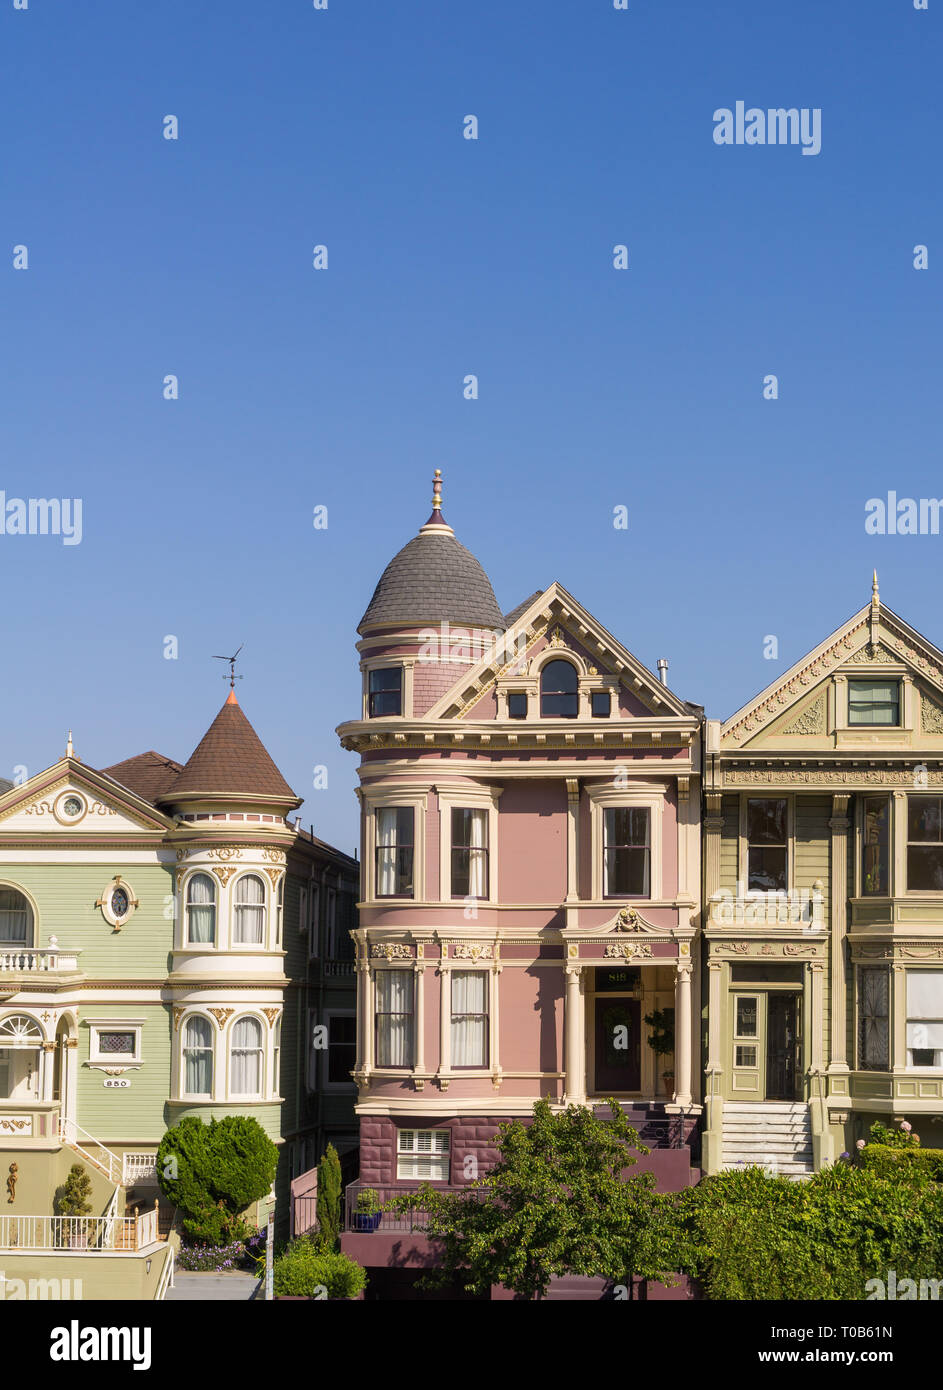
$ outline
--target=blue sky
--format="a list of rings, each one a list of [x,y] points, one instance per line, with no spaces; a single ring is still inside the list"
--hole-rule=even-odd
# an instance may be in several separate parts
[[[0,69],[4,128],[0,487],[7,497],[82,497],[84,539],[0,536],[5,661],[0,776],[54,762],[72,726],[79,755],[98,767],[150,747],[185,759],[226,697],[221,665],[209,657],[246,643],[238,697],[322,836],[350,851],[356,842],[355,764],[332,730],[360,707],[355,628],[383,565],[427,517],[432,468],[445,474],[445,516],[487,569],[503,609],[557,578],[648,665],[668,656],[672,688],[725,717],[866,602],[875,565],[886,603],[941,645],[940,536],[867,536],[863,519],[871,496],[943,496],[940,450],[941,2],[916,12],[911,0],[632,0],[624,13],[605,0],[330,0],[327,12],[303,0],[30,0],[26,12],[0,0]],[[822,152],[807,158],[796,146],[717,147],[712,113],[735,104],[821,108]],[[311,791],[313,765],[328,766],[328,790]],[[29,270],[12,270],[12,247],[29,246]],[[328,245],[329,270],[312,269],[313,245]],[[613,245],[629,247],[629,270],[612,269]],[[179,400],[162,399],[165,374],[179,376]],[[763,660],[765,635],[778,636],[780,661]],[[914,245],[929,246],[929,270],[913,269]],[[179,140],[161,137],[165,114],[178,116]],[[179,660],[162,658],[164,635],[179,638]],[[467,373],[479,376],[479,400],[462,398]],[[778,375],[779,400],[763,400],[766,374]],[[479,140],[462,138],[465,115],[478,116]],[[311,526],[317,504],[329,507],[326,532]],[[613,529],[615,506],[628,507],[628,530]]]

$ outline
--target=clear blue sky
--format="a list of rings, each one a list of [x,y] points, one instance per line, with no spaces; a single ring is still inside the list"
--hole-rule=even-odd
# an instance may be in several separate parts
[[[674,689],[725,717],[867,601],[874,565],[887,603],[941,645],[940,537],[866,536],[863,506],[872,495],[941,496],[941,0],[919,13],[909,0],[631,0],[625,13],[606,0],[331,0],[323,13],[306,0],[31,0],[25,13],[0,0],[3,124],[0,487],[8,497],[82,497],[85,535],[77,547],[50,537],[0,537],[4,659],[0,776],[53,763],[72,725],[79,755],[99,767],[149,747],[185,759],[226,697],[221,665],[208,658],[246,642],[239,699],[322,835],[350,851],[356,840],[355,765],[332,731],[360,707],[355,628],[382,567],[427,517],[431,469],[444,469],[447,519],[488,570],[503,609],[558,578],[648,665],[667,655]],[[749,105],[821,108],[823,148],[715,146],[712,113],[743,99]],[[328,765],[329,790],[310,791],[313,765]],[[29,271],[11,269],[13,245],[29,245]],[[912,269],[914,244],[929,245],[929,270]],[[166,373],[179,376],[180,400],[162,400]],[[310,267],[316,243],[329,246],[329,270]],[[630,269],[612,269],[614,244],[628,245]],[[764,635],[779,637],[780,661],[763,660]],[[466,373],[479,375],[480,399],[462,399]],[[179,117],[179,141],[162,139],[164,115]],[[162,659],[164,635],[179,637],[179,660]],[[312,528],[314,505],[329,506],[328,531]],[[762,399],[766,374],[779,376],[780,399]],[[466,114],[480,121],[478,142],[461,138]],[[629,507],[628,531],[611,526],[616,505]]]

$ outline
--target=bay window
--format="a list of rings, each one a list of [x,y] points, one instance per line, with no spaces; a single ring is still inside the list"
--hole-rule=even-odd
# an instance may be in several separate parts
[[[414,839],[415,814],[413,807],[382,806],[376,809],[375,881],[377,897],[407,897],[413,895]]]
[[[233,1025],[230,1058],[230,1091],[233,1096],[260,1097],[262,1093],[263,1054],[262,1049],[262,1028],[258,1020],[244,1016]]]
[[[408,1068],[413,1065],[414,976],[412,970],[381,969],[375,975],[376,997],[375,1034],[377,1067]]]
[[[209,875],[200,873],[192,876],[187,882],[187,944],[215,944],[216,909],[216,895],[215,882]]]
[[[451,1064],[453,1068],[484,1068],[488,1066],[488,976],[485,970],[453,971],[451,982]]]
[[[907,1008],[906,1040],[908,1065],[915,1067],[943,1068],[943,970],[908,970],[906,975]]]
[[[885,797],[866,797],[863,804],[862,845],[863,854],[861,882],[862,895],[888,896],[889,892],[889,799]]]
[[[470,898],[487,899],[489,894],[488,831],[488,811],[482,808],[465,808],[453,807],[451,813],[451,898]]]
[[[189,1097],[211,1098],[213,1091],[213,1029],[209,1020],[201,1016],[192,1016],[186,1020],[184,1027],[183,1050],[183,1094]]]
[[[889,971],[883,967],[859,967],[857,976],[858,1038],[858,1067],[863,1070],[887,1070],[889,1065]]]
[[[907,891],[943,891],[943,803],[939,796],[910,796],[908,801],[907,878]]]

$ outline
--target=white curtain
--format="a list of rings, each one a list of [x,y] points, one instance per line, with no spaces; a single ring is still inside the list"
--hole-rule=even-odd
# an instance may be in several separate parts
[[[208,875],[198,874],[189,879],[187,891],[188,899],[188,941],[193,944],[213,943],[215,938],[215,887],[213,881]]]
[[[213,1058],[213,1048],[212,1029],[208,1020],[198,1017],[187,1020],[184,1038],[185,1072],[185,1094],[193,1096],[212,1096]]]
[[[940,1065],[943,1060],[940,1055],[943,1045],[943,971],[930,971],[908,970],[907,975],[907,1049],[934,1050],[934,1065]]]
[[[377,1019],[377,1065],[395,1067],[412,1065],[413,976],[411,971],[393,970],[380,970],[376,975]]]
[[[488,893],[486,879],[487,855],[471,852],[469,856],[469,884],[468,893],[470,897],[486,898]],[[470,829],[469,842],[470,850],[487,850],[487,812],[483,809],[472,809],[470,816]]]
[[[263,940],[264,926],[264,885],[256,875],[249,875],[238,879],[237,886],[235,916],[235,931],[234,940],[239,943],[261,944]]]
[[[452,972],[452,1013],[451,1038],[452,1066],[457,1067],[482,1067],[487,1065],[487,1007],[486,1002],[487,976],[485,971]]]
[[[0,889],[0,942],[28,945],[31,925],[31,913],[28,903],[21,893],[11,889]]]
[[[256,1096],[261,1095],[262,1061],[261,1038],[261,1026],[256,1019],[244,1018],[237,1021],[233,1028],[231,1054],[231,1094]]]
[[[376,820],[376,830],[378,851],[377,860],[377,882],[376,891],[379,896],[391,896],[396,894],[396,836],[398,813],[399,807],[382,807],[377,809]]]

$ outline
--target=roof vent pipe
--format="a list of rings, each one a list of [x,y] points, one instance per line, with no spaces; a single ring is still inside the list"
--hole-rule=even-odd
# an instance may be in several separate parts
[[[657,662],[657,666],[660,682],[667,687],[667,681],[668,661],[664,658],[659,658]]]

